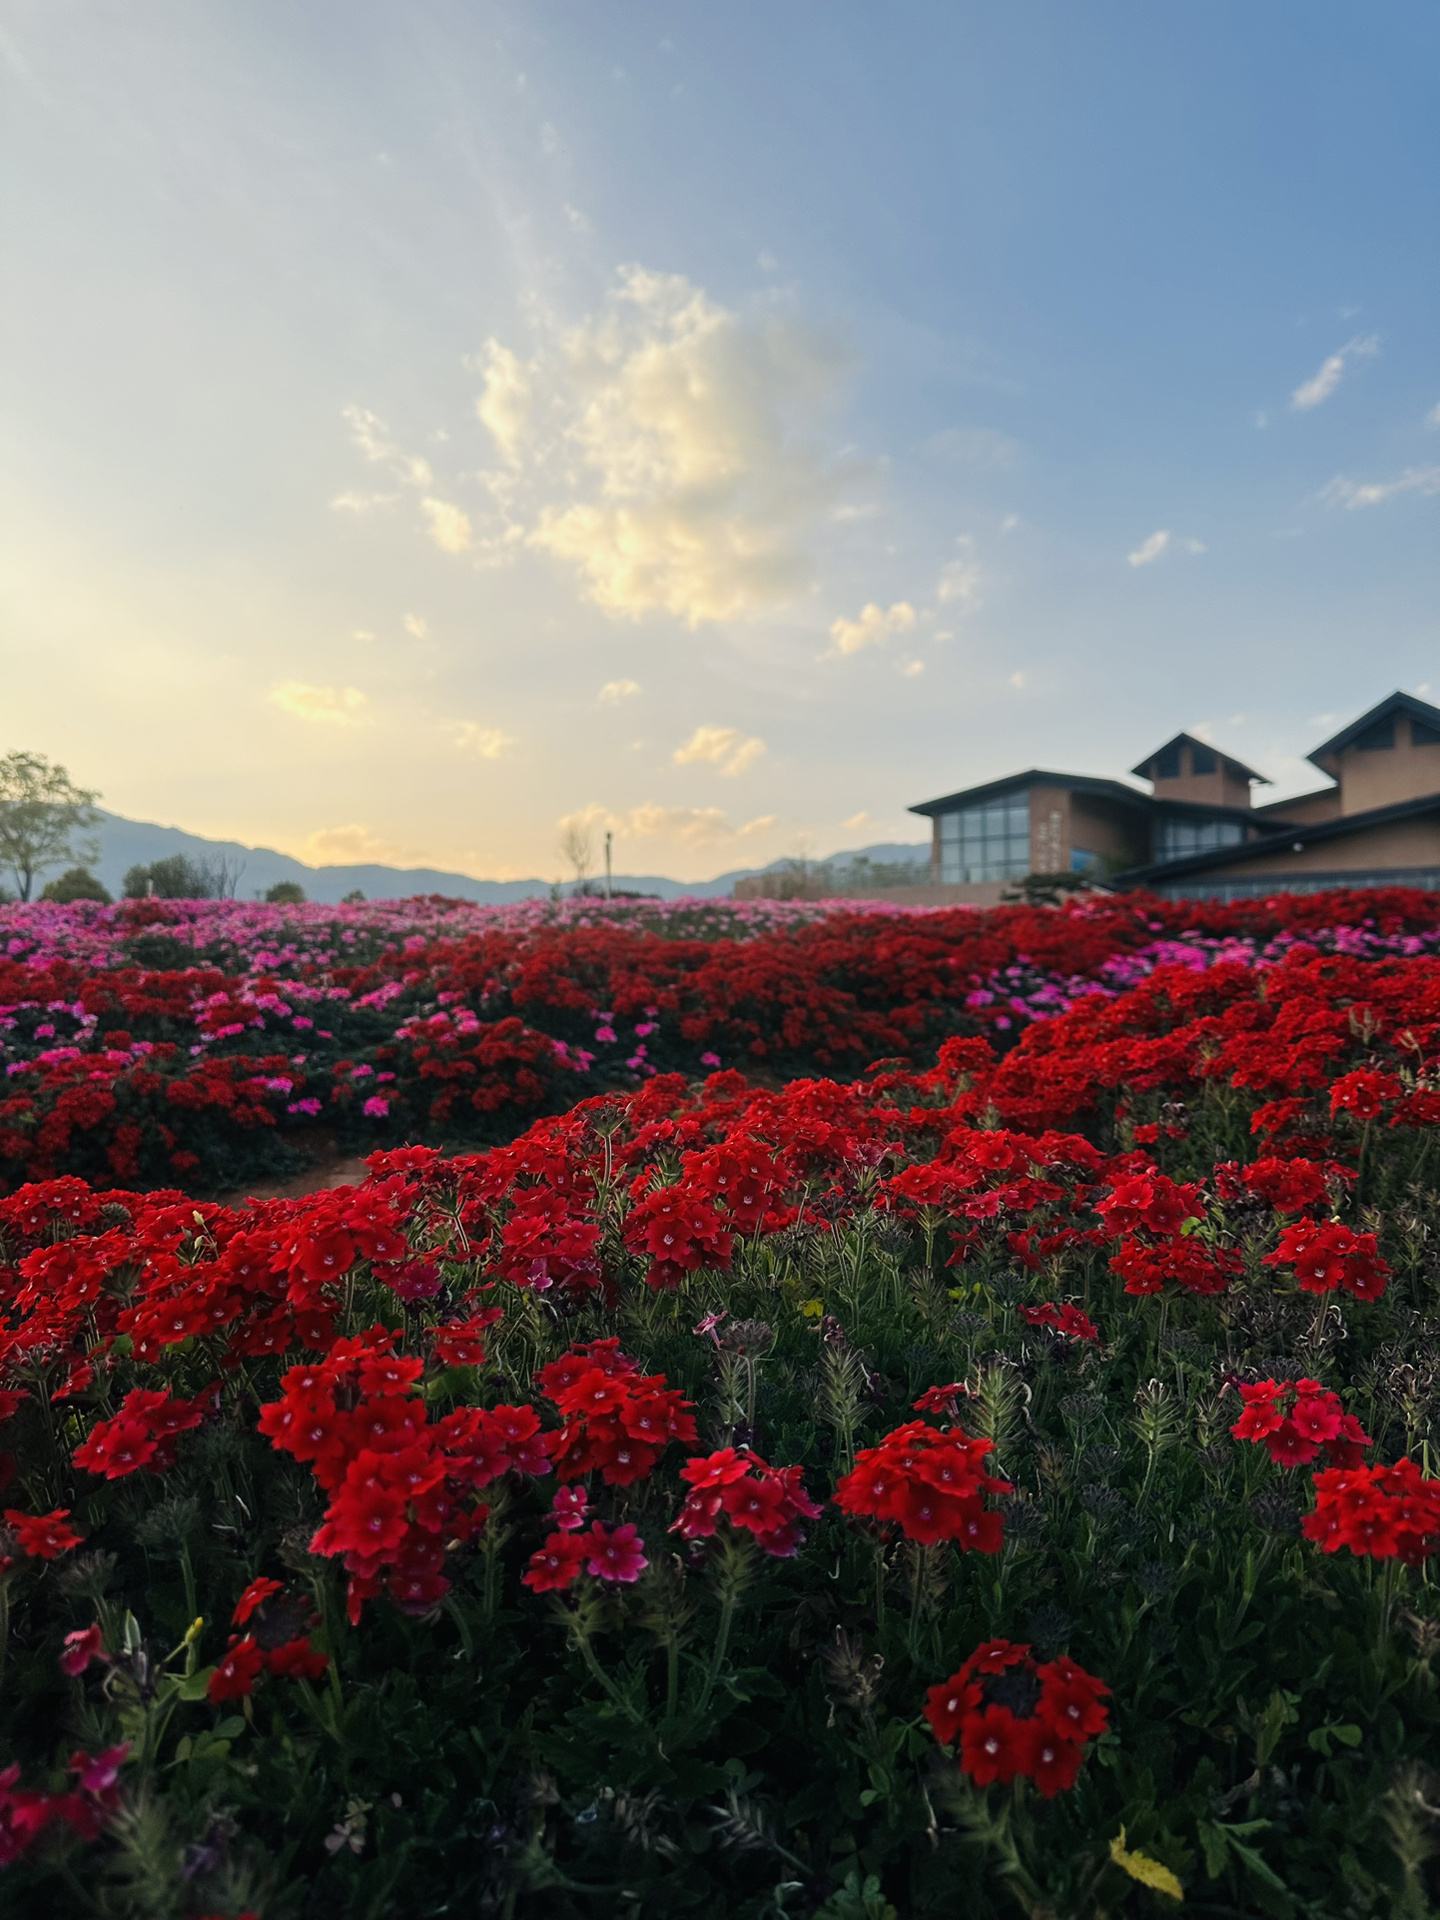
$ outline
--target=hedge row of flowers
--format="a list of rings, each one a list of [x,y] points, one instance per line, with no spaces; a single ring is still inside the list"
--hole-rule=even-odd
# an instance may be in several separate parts
[[[194,1191],[226,1191],[296,1162],[294,1146],[323,1133],[362,1150],[416,1139],[453,1147],[509,1139],[533,1119],[603,1088],[630,1087],[659,1073],[738,1066],[772,1075],[824,1071],[850,1078],[887,1055],[925,1066],[951,1036],[983,1033],[1000,1049],[1083,1002],[1107,1040],[1105,1007],[1151,1004],[1129,990],[1148,982],[1151,999],[1177,967],[1220,983],[1210,996],[1307,955],[1335,955],[1362,967],[1434,953],[1440,941],[1427,895],[1324,896],[1226,907],[1133,900],[1083,901],[1060,912],[1018,907],[988,913],[794,908],[773,902],[703,908],[711,938],[694,938],[694,909],[570,903],[563,909],[483,910],[436,902],[289,911],[216,901],[0,908],[0,1188],[65,1173],[131,1184],[178,1180]]]
[[[1427,1912],[1440,1615],[1429,1570],[1440,1541],[1434,1455],[1440,1355],[1431,1081],[1440,1040],[1435,961],[1292,950],[1275,965],[1162,965],[1122,998],[1065,1010],[1001,1055],[980,1035],[945,1039],[933,1067],[756,1088],[733,1070],[592,1097],[484,1154],[381,1150],[363,1187],[242,1207],[55,1178],[0,1200],[0,1436],[8,1655],[0,1707],[0,1886],[17,1912],[213,1915],[516,1913],[872,1916],[1110,1911],[1183,1896],[1214,1912],[1330,1916]]]

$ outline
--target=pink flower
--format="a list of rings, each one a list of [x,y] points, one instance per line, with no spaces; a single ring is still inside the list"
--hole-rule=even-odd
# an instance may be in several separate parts
[[[594,1576],[616,1583],[634,1583],[649,1564],[634,1524],[626,1524],[610,1529],[597,1520],[582,1538],[587,1547],[586,1569]]]
[[[700,1056],[700,1063],[708,1067],[719,1068],[721,1064],[721,1058],[717,1053],[707,1051]]]
[[[74,1631],[66,1636],[59,1662],[63,1672],[72,1677],[77,1677],[83,1674],[93,1660],[105,1661],[107,1657],[100,1627],[96,1623],[87,1629]]]
[[[389,1102],[385,1097],[378,1095],[372,1095],[364,1101],[362,1111],[367,1117],[380,1118],[388,1117],[389,1112]]]

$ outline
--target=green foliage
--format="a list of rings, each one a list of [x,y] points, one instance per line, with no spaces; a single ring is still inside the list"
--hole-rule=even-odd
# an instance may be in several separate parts
[[[112,904],[112,896],[102,882],[85,867],[76,867],[69,870],[57,879],[47,883],[42,892],[41,899],[64,904],[85,900],[106,904]]]
[[[0,866],[13,872],[20,899],[29,901],[38,874],[67,860],[97,857],[93,849],[81,854],[77,837],[99,823],[93,806],[98,794],[74,785],[66,769],[35,753],[16,751],[0,758]]]
[[[218,891],[213,875],[207,867],[183,854],[165,857],[147,865],[136,864],[124,875],[123,890],[125,898],[140,898],[151,896],[167,899],[215,898]]]
[[[304,904],[307,897],[303,887],[292,881],[280,881],[271,886],[263,897],[268,904],[292,905]]]

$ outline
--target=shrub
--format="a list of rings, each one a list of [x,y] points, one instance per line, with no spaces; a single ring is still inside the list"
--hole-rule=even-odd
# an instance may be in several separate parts
[[[46,884],[40,897],[44,900],[64,904],[80,901],[93,901],[106,905],[112,904],[113,897],[103,883],[84,867],[70,868],[59,878]]]

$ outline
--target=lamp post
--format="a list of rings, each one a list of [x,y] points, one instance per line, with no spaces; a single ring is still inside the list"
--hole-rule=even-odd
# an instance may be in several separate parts
[[[606,895],[607,901],[613,898],[612,887],[612,843],[613,835],[612,831],[607,829],[605,836],[605,867]]]

